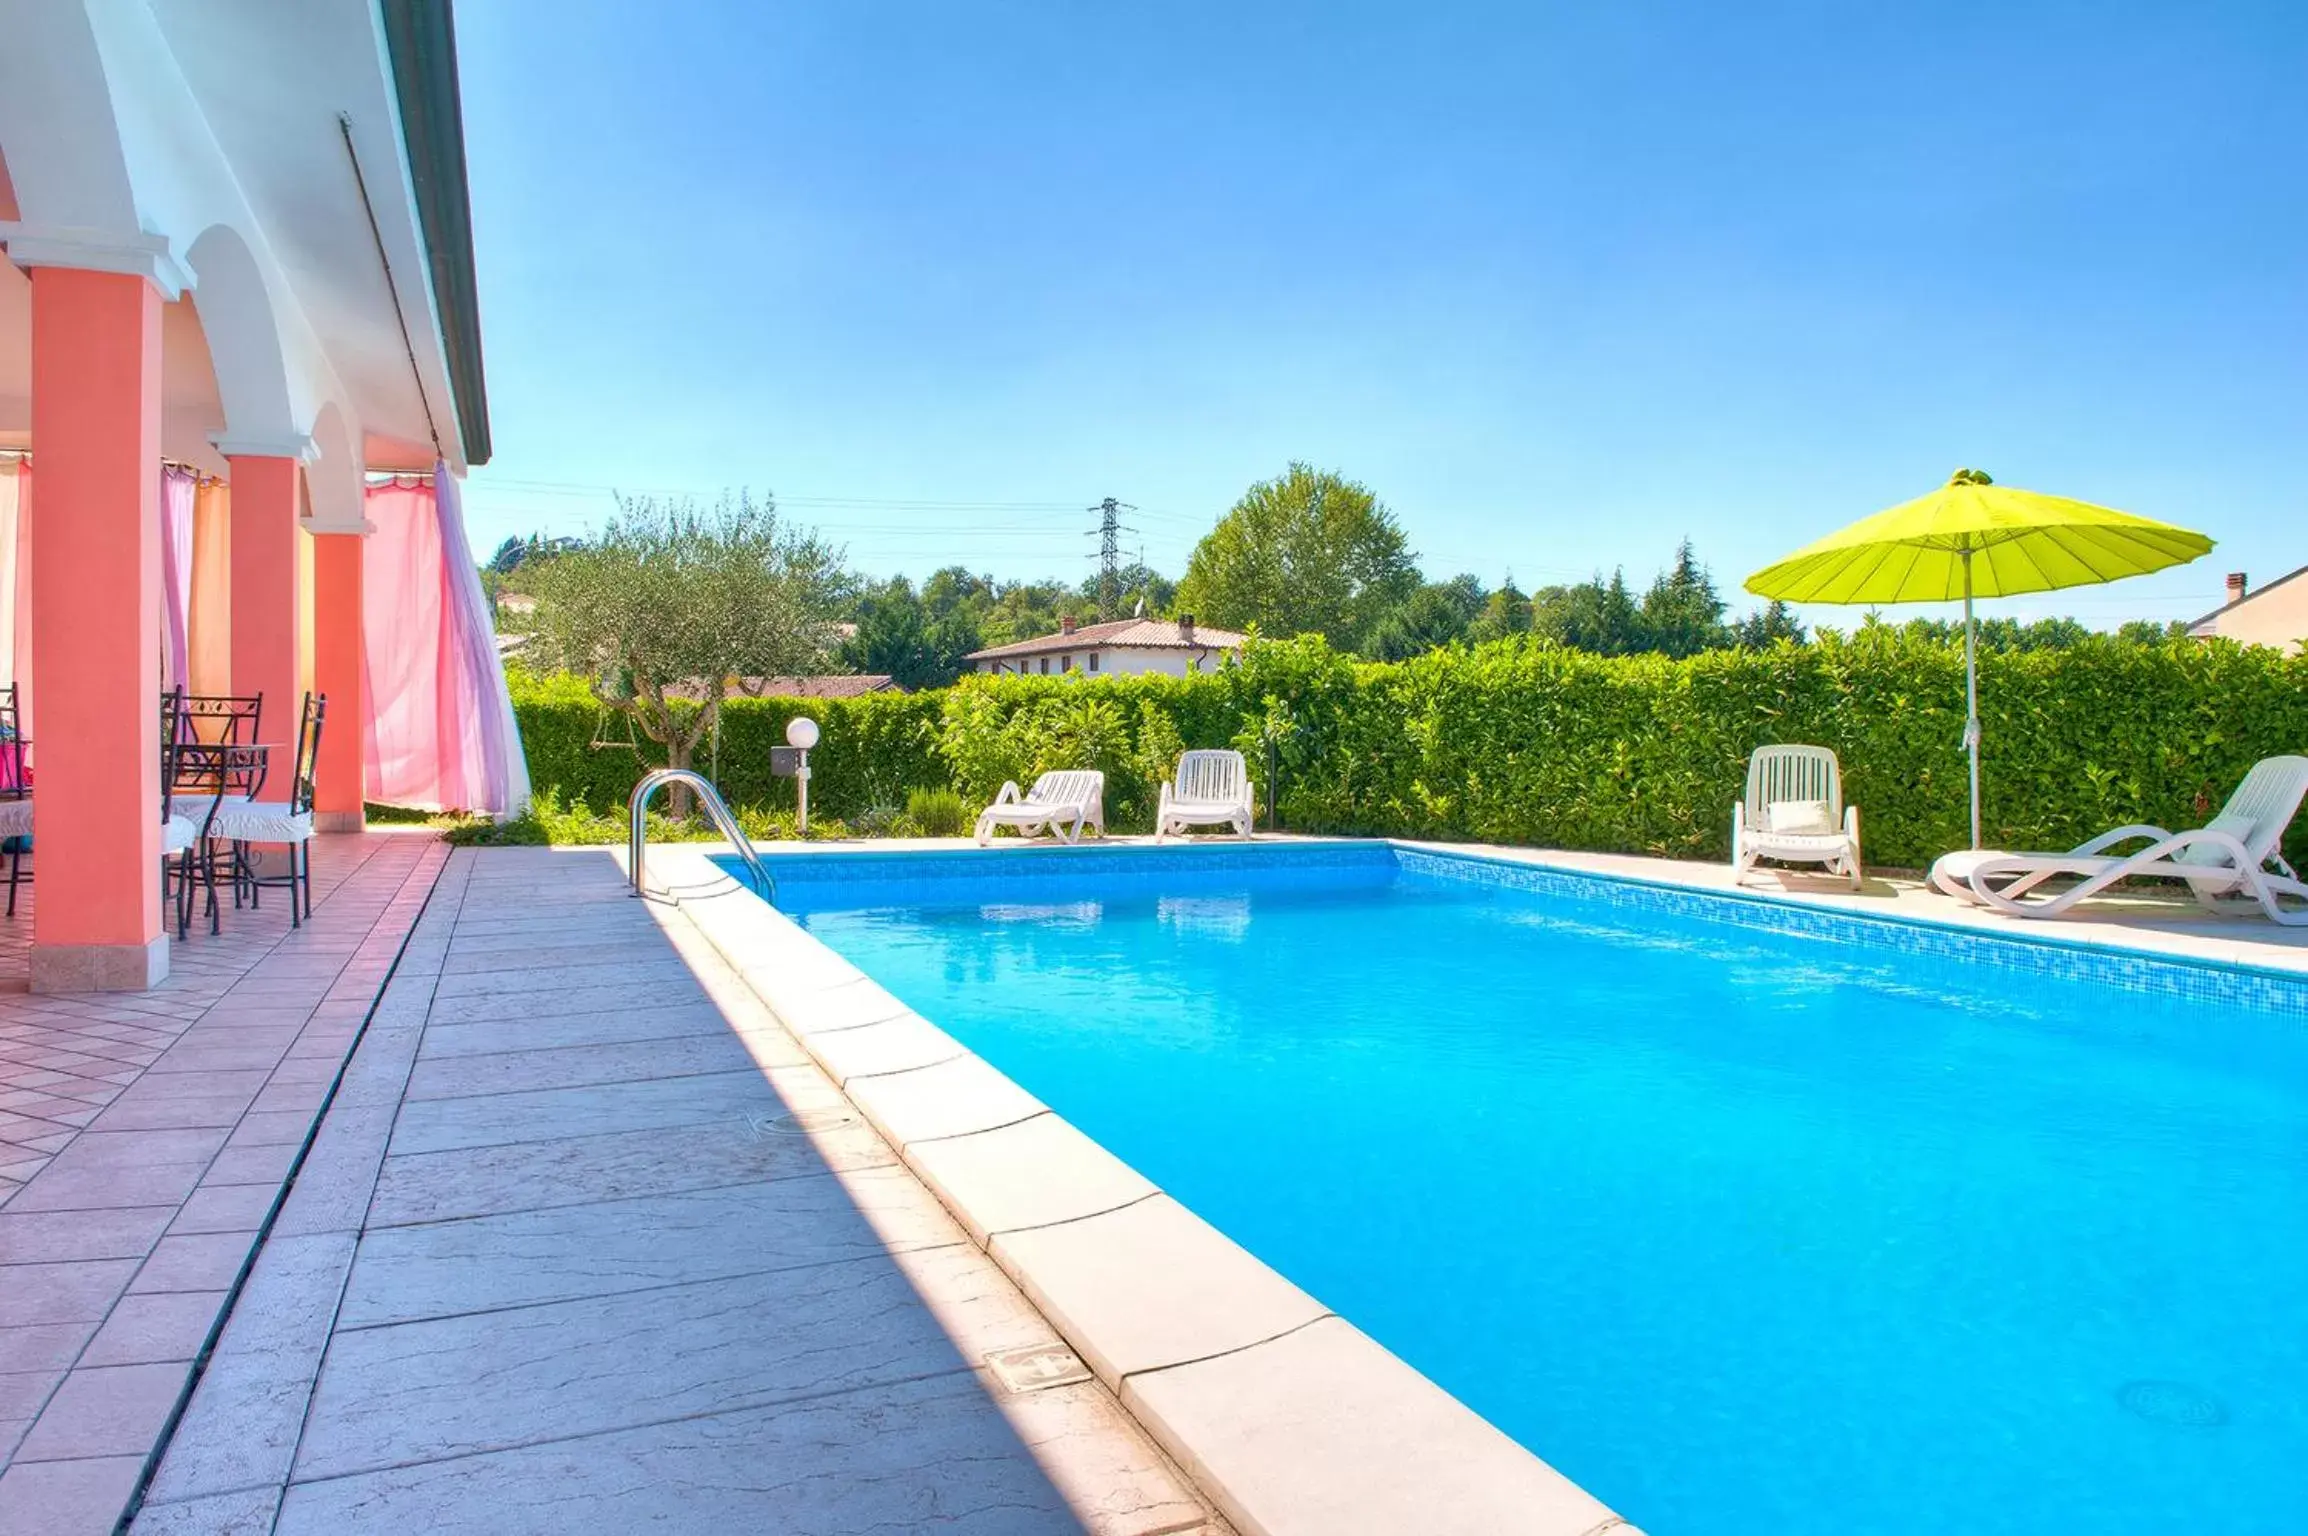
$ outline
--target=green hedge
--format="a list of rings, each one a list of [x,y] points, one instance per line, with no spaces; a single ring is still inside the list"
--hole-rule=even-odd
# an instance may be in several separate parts
[[[794,802],[794,783],[769,774],[770,747],[783,744],[786,723],[797,714],[808,714],[823,726],[823,743],[812,756],[812,812],[843,818],[877,807],[903,807],[911,789],[945,787],[949,778],[931,749],[930,731],[941,713],[938,695],[883,693],[848,699],[814,700],[738,698],[724,704],[717,765],[710,743],[699,746],[693,766],[717,769],[717,781],[732,805],[790,809]],[[667,761],[663,747],[627,731],[621,718],[605,715],[581,680],[566,676],[540,678],[515,669],[509,676],[533,787],[556,790],[564,801],[621,812],[640,774]]]
[[[1155,788],[1184,747],[1238,745],[1263,779],[1265,734],[1278,735],[1283,823],[1293,828],[1712,858],[1727,855],[1730,807],[1756,744],[1816,741],[1839,752],[1849,798],[1862,807],[1869,862],[1911,869],[1968,840],[1961,648],[1887,631],[1687,659],[1601,657],[1522,640],[1440,651],[1400,664],[1358,663],[1311,641],[1254,645],[1240,664],[1190,678],[973,678],[942,692],[822,701],[739,701],[731,706],[721,745],[720,777],[734,802],[790,806],[791,785],[767,777],[767,750],[792,714],[807,710],[826,728],[813,761],[813,809],[844,818],[904,803],[909,789],[950,784],[975,801],[1045,768],[1083,764],[1107,771],[1109,825],[1120,831],[1150,827]],[[2097,640],[2067,649],[1981,655],[1986,840],[1994,846],[2065,847],[2123,821],[2199,825],[2259,756],[2308,750],[2308,659],[2224,642],[2147,645]],[[576,682],[521,680],[516,695],[535,783],[600,806],[620,803],[637,775],[633,752],[589,748],[600,713]],[[2291,835],[2292,857],[2308,857],[2308,818]]]

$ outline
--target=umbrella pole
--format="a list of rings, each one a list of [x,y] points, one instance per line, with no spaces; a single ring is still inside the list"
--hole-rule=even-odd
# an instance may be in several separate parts
[[[1971,846],[1975,851],[1981,847],[1980,745],[1981,728],[1977,710],[1975,622],[1973,608],[1972,551],[1967,546],[1962,552],[1964,588],[1967,717],[1963,736],[1969,759],[1970,819]]]

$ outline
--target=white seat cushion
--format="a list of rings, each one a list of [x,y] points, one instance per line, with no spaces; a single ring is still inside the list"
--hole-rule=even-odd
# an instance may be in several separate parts
[[[1765,830],[1775,835],[1822,835],[1836,832],[1837,828],[1829,803],[1824,800],[1771,801],[1766,807]]]
[[[310,812],[290,814],[285,803],[230,799],[218,809],[211,831],[213,837],[240,842],[296,843],[310,839],[314,834]]]
[[[0,800],[0,838],[30,835],[33,827],[33,804],[31,798]]]
[[[1997,849],[1966,849],[1943,854],[1932,864],[1927,883],[1942,890],[1968,885],[1973,872],[1986,862],[2014,857],[2010,851]],[[2039,855],[2047,859],[2056,855]]]
[[[199,818],[191,818],[178,811],[163,822],[163,854],[181,853],[195,845],[201,835],[201,824]]]
[[[2242,813],[2223,811],[2206,824],[2203,830],[2225,833],[2247,847],[2248,858],[2250,841],[2259,827],[2258,819]],[[2172,863],[2195,865],[2233,866],[2235,861],[2226,850],[2214,844],[2200,843],[2183,850],[2173,856]]]

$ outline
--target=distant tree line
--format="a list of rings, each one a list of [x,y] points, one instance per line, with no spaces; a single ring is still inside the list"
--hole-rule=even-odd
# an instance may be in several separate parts
[[[838,661],[851,671],[890,675],[901,686],[913,689],[951,684],[966,667],[965,658],[975,651],[1053,633],[1068,616],[1088,623],[1099,617],[1099,584],[1095,576],[1073,586],[1053,580],[1004,582],[954,565],[936,570],[917,589],[905,576],[859,580],[847,619],[856,629],[839,645]],[[1175,599],[1175,583],[1140,563],[1121,569],[1116,617],[1169,615]]]
[[[1595,655],[1690,654],[1807,642],[1804,626],[1777,600],[1735,617],[1688,539],[1639,594],[1621,570],[1525,593],[1510,578],[1495,588],[1471,573],[1433,581],[1423,576],[1399,522],[1368,488],[1333,472],[1293,463],[1280,477],[1254,485],[1195,547],[1179,582],[1139,563],[1122,570],[1119,602],[1102,615],[1098,580],[1003,580],[956,565],[933,571],[918,587],[904,575],[880,579],[840,574],[815,535],[777,526],[773,502],[739,498],[706,515],[685,504],[621,503],[621,519],[602,540],[507,538],[483,568],[491,588],[568,599],[582,588],[558,575],[602,565],[602,553],[632,541],[638,531],[678,525],[688,552],[722,532],[757,551],[772,543],[786,566],[745,594],[747,603],[804,592],[809,612],[789,615],[790,634],[826,636],[814,657],[816,665],[889,676],[909,690],[948,685],[966,669],[971,652],[1053,633],[1064,618],[1194,615],[1203,624],[1279,637],[1320,633],[1334,648],[1376,659],[1401,660],[1443,647],[1527,635]],[[2074,619],[1985,618],[1979,640],[1989,650],[2030,651],[2070,647],[2094,632]],[[2186,626],[2141,620],[2122,625],[2117,638],[2145,643],[2180,635]],[[1890,625],[1918,638],[1961,639],[1960,623],[1921,618]],[[806,581],[796,576],[789,540],[810,551]],[[795,669],[811,658],[807,644],[788,649]],[[670,603],[667,587],[652,582],[654,602]],[[649,613],[627,606],[637,624],[652,623]],[[1868,613],[1859,628],[1886,624]]]

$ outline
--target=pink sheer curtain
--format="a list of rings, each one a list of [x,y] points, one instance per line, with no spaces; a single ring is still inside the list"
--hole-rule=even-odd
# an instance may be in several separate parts
[[[20,491],[19,465],[15,457],[0,458],[0,685],[15,681],[15,616],[17,611],[19,582],[28,578],[28,571],[20,571],[17,556],[17,538]]]
[[[192,472],[174,465],[163,468],[161,503],[161,547],[164,606],[162,670],[162,690],[189,685],[189,620],[191,593],[194,502],[198,482]]]
[[[364,554],[363,597],[369,712],[365,733],[367,793],[378,802],[438,810],[469,810],[503,817],[518,813],[528,800],[528,776],[483,590],[465,535],[455,479],[439,464],[431,481],[406,476],[367,488],[367,514],[377,531],[368,536]]]
[[[23,736],[32,743],[27,756],[37,760],[37,737],[34,726],[32,612],[30,600],[33,530],[33,473],[30,461],[19,459],[14,466],[16,498],[13,532],[10,629],[12,643],[12,679],[18,684],[18,719]]]

